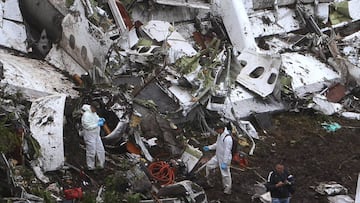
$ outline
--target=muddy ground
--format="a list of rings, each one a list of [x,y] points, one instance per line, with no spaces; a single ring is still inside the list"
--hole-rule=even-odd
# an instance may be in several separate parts
[[[296,203],[315,203],[328,202],[325,197],[318,194],[309,187],[318,185],[319,182],[328,181],[335,181],[349,189],[349,194],[355,194],[357,179],[360,169],[360,122],[336,117],[330,117],[310,112],[304,112],[300,113],[283,113],[275,115],[272,118],[274,129],[268,135],[262,134],[262,140],[256,142],[256,149],[254,155],[248,157],[249,161],[249,168],[243,172],[232,169],[233,185],[233,194],[225,197],[222,193],[221,188],[207,189],[208,198],[211,200],[221,200],[221,202],[228,202],[247,203],[251,202],[252,190],[253,186],[257,181],[262,182],[261,178],[255,174],[255,171],[266,178],[268,173],[277,162],[283,162],[288,169],[296,176],[296,190],[291,202]],[[321,123],[330,121],[337,122],[344,127],[337,131],[328,133],[322,128]]]
[[[292,203],[314,203],[327,202],[326,197],[317,194],[310,186],[317,186],[319,182],[330,181],[335,181],[349,189],[349,194],[355,194],[357,179],[360,168],[360,122],[332,116],[326,116],[309,111],[308,112],[292,113],[280,113],[272,116],[271,120],[273,129],[265,134],[259,129],[261,139],[256,141],[256,148],[253,156],[248,156],[249,166],[243,171],[232,169],[233,185],[233,190],[232,195],[223,195],[219,174],[215,188],[205,188],[209,200],[220,200],[220,202],[235,202],[240,203],[259,202],[259,200],[252,201],[251,197],[254,193],[253,188],[254,184],[263,180],[258,175],[266,178],[268,173],[277,162],[282,162],[296,178],[296,191],[292,199]],[[84,166],[85,162],[84,150],[74,143],[81,142],[78,138],[74,137],[70,144],[65,148],[67,155],[67,162],[79,167]],[[110,163],[107,163],[107,168],[94,174],[89,174],[99,185],[103,184],[107,176],[116,172],[117,168]],[[320,126],[322,122],[337,122],[343,127],[335,132],[328,132]],[[203,178],[204,170],[192,180],[202,185],[204,180]],[[85,191],[95,192],[94,187],[84,188]],[[204,156],[211,157],[212,153],[208,152]],[[243,148],[243,151],[248,152],[250,148]]]

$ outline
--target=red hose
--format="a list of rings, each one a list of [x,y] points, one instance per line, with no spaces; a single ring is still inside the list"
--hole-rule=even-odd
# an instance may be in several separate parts
[[[148,168],[150,174],[155,180],[159,181],[161,185],[166,185],[173,184],[175,179],[175,173],[173,168],[167,163],[163,161],[157,161],[159,162],[154,162],[149,165]]]

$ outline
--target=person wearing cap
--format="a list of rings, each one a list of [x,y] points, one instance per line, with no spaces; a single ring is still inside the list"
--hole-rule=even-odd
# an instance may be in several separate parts
[[[104,168],[105,160],[105,151],[100,135],[100,127],[104,125],[105,119],[103,118],[99,118],[98,114],[96,113],[96,109],[98,104],[94,102],[90,104],[92,105],[85,104],[82,106],[83,114],[81,120],[83,131],[84,136],[83,136],[86,147],[86,162],[88,170],[92,170],[96,169],[96,165],[99,168]],[[98,162],[95,164],[97,158]]]
[[[224,188],[224,194],[231,194],[232,180],[230,170],[230,166],[232,158],[232,154],[231,151],[233,143],[232,137],[231,137],[230,133],[224,124],[221,124],[216,127],[216,131],[218,135],[216,143],[209,146],[204,146],[203,151],[216,150],[216,155],[211,158],[206,164],[206,176],[208,184],[211,186],[214,184],[211,181],[209,176],[210,172],[219,167],[221,172],[223,188]]]

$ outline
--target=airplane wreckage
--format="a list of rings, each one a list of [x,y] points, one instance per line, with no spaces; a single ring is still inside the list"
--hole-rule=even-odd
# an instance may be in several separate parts
[[[6,144],[0,148],[1,154],[2,197],[8,202],[63,202],[81,198],[83,188],[90,188],[97,202],[121,202],[124,198],[128,202],[208,202],[204,189],[189,178],[198,172],[203,154],[198,140],[207,138],[214,133],[213,127],[219,122],[229,122],[239,138],[250,140],[250,148],[245,154],[253,155],[256,151],[256,142],[259,136],[249,117],[280,111],[295,111],[311,108],[326,115],[335,115],[360,120],[359,102],[360,66],[360,1],[308,0],[258,0],[154,0],[148,1],[126,0],[62,0],[2,0],[0,4],[0,38],[1,132]],[[100,133],[107,152],[107,163],[118,167],[110,184],[100,185],[80,167],[70,163],[83,143],[79,145],[81,106],[96,100],[100,105],[99,115],[107,120]],[[154,166],[166,170],[166,175],[158,176],[153,170]],[[53,178],[54,174],[63,177],[67,180],[61,184]],[[76,140],[78,145],[73,148],[66,146]],[[111,196],[110,189],[122,191]],[[72,179],[70,172],[81,178]],[[39,188],[37,193],[29,187]],[[30,182],[23,176],[31,176]],[[69,183],[80,181],[80,185]],[[42,190],[44,195],[36,195]]]

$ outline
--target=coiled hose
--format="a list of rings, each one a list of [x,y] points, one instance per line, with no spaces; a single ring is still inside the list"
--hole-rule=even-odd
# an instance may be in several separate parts
[[[173,184],[175,180],[175,170],[167,163],[163,161],[158,161],[150,164],[148,167],[149,172],[153,179],[157,180],[161,185],[166,185]]]

